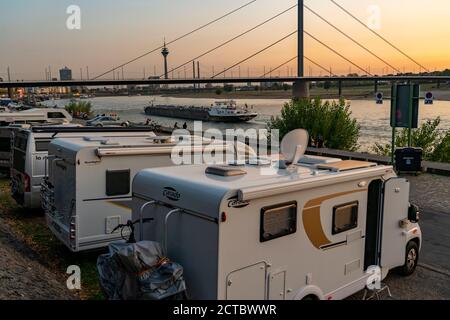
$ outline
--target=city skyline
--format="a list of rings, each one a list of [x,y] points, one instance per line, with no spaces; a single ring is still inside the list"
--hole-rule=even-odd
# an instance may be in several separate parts
[[[88,1],[64,1],[45,0],[31,4],[24,0],[19,0],[12,3],[0,3],[0,41],[2,45],[0,77],[6,79],[9,65],[13,80],[44,79],[45,68],[51,67],[54,78],[65,65],[73,70],[74,78],[80,78],[80,68],[85,75],[87,65],[92,77],[123,63],[149,50],[162,45],[164,38],[170,40],[248,2],[244,0],[218,1],[205,2],[198,0],[151,1],[137,0],[111,2],[106,0]],[[370,21],[374,4],[380,7],[380,27],[378,31],[430,70],[441,70],[449,66],[447,57],[450,52],[450,46],[444,37],[450,28],[442,24],[450,15],[450,4],[437,0],[429,0],[427,6],[421,5],[419,0],[399,0],[392,4],[385,0],[339,0],[338,2],[364,21]],[[291,0],[276,1],[259,0],[235,14],[212,26],[170,46],[169,68],[176,66],[254,26],[297,3]],[[297,26],[297,11],[294,9],[255,31],[215,52],[200,59],[203,74],[208,75],[219,72],[293,31]],[[420,72],[419,68],[347,16],[328,0],[305,0],[306,4],[399,69],[408,72]],[[305,9],[305,29],[318,38],[358,64],[375,74],[392,73],[391,69],[351,42],[310,12]],[[269,50],[241,65],[241,75],[261,75],[296,55],[297,41],[294,35]],[[344,74],[361,71],[305,35],[305,56],[312,58],[336,74]],[[145,70],[146,76],[163,75],[163,58],[158,51],[124,68],[126,78],[142,78]],[[74,4],[81,8],[81,30],[70,30],[66,28],[67,7]],[[294,62],[275,72],[274,76],[296,73],[296,63]],[[326,73],[305,60],[305,73],[317,75]],[[184,78],[184,67],[170,76]],[[187,65],[187,75],[192,77],[192,67]],[[233,70],[234,76],[238,76],[239,68]],[[121,77],[122,73],[120,69],[115,72]],[[111,73],[104,78],[113,78]]]

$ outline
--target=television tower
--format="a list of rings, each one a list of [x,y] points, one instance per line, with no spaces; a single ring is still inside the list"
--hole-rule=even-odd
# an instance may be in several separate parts
[[[169,51],[166,45],[166,42],[164,38],[164,46],[161,52],[164,58],[164,71],[165,79],[168,79],[168,63],[167,58],[170,52]]]

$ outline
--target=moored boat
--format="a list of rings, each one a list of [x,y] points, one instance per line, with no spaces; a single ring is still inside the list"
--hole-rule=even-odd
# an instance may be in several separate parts
[[[245,108],[238,107],[235,101],[220,101],[209,107],[180,106],[174,105],[151,105],[145,108],[145,112],[147,115],[194,120],[202,121],[221,122],[247,122],[257,117],[258,114],[249,111]]]

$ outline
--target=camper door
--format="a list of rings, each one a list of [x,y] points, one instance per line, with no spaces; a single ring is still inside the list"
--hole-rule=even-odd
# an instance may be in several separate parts
[[[408,218],[410,184],[408,180],[403,178],[394,178],[385,182],[384,187],[384,201],[382,226],[381,235],[381,267],[386,268],[393,268],[403,265],[405,260],[406,244],[406,237],[400,225],[401,221]]]

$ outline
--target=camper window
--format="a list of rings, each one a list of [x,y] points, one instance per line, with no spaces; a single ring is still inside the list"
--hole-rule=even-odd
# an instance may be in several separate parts
[[[349,203],[342,205],[334,207],[333,212],[333,229],[332,234],[335,235],[357,228],[358,224],[358,214],[359,202],[352,202],[354,203]]]
[[[9,137],[7,138],[0,138],[0,152],[10,152],[10,148],[11,144],[10,142],[10,138]]]
[[[260,238],[260,242],[265,242],[282,237],[295,233],[296,233],[297,229],[297,202],[291,202],[269,207],[266,207],[261,210],[261,219]]]
[[[130,170],[109,171],[109,169],[106,173],[106,196],[117,196],[128,195],[130,192]]]
[[[35,147],[37,152],[44,152],[48,151],[49,146],[50,142],[51,141],[45,140],[37,140],[35,144],[36,145]]]
[[[14,139],[14,147],[19,150],[26,151],[27,147],[27,139],[26,137],[16,136]]]
[[[48,112],[48,114],[47,115],[49,119],[63,119],[65,118],[64,114],[63,114],[60,112]]]

